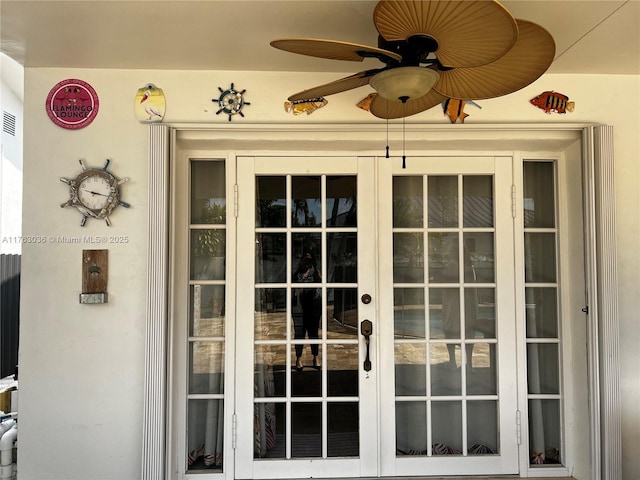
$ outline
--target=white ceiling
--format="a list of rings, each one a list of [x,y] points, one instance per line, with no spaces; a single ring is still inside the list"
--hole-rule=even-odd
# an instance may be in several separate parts
[[[111,68],[134,69],[355,72],[381,66],[376,60],[370,59],[361,64],[314,58],[280,51],[268,45],[272,39],[287,37],[325,38],[377,46],[377,33],[371,19],[376,0],[67,0],[0,0],[0,31],[1,51],[27,67]],[[556,56],[549,73],[596,74],[640,74],[640,0],[504,0],[503,4],[515,17],[532,21],[546,28],[556,40]]]

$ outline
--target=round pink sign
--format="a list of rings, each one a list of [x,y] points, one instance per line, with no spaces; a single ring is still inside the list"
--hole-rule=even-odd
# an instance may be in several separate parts
[[[93,121],[97,114],[99,109],[99,100],[96,92],[89,84],[81,80],[75,79],[68,79],[60,82],[53,87],[49,93],[46,100],[46,107],[47,113],[51,120],[57,125],[66,129],[79,129],[88,125]]]

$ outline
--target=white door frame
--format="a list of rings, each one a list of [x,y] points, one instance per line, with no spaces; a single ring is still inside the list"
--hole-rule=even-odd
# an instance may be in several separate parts
[[[582,179],[585,202],[585,244],[589,307],[588,320],[588,356],[590,382],[589,401],[591,406],[590,433],[592,479],[619,478],[621,469],[620,438],[619,360],[615,226],[614,206],[615,202],[613,142],[612,127],[583,124],[560,124],[546,123],[541,125],[531,124],[501,125],[470,125],[455,130],[441,125],[408,124],[403,132],[396,124],[389,129],[390,139],[396,143],[407,134],[412,139],[407,144],[410,149],[448,148],[453,144],[460,149],[521,149],[524,143],[529,150],[558,150],[578,140],[582,140],[584,175]],[[295,141],[332,145],[341,141],[341,148],[370,151],[373,138],[378,138],[382,149],[385,125],[365,124],[337,125],[264,125],[198,125],[149,125],[148,197],[149,217],[147,301],[141,479],[146,480],[174,478],[172,454],[166,447],[166,437],[171,434],[167,420],[172,408],[167,390],[167,380],[172,375],[166,368],[171,352],[166,349],[170,317],[168,313],[170,286],[168,282],[169,256],[169,159],[179,144],[195,147],[209,141],[231,142],[235,149],[255,152],[273,148],[285,149]],[[606,356],[601,356],[600,349],[605,349]]]
[[[381,476],[424,475],[427,468],[430,475],[451,475],[451,464],[456,461],[456,475],[518,474],[517,436],[515,419],[518,406],[517,392],[515,388],[517,369],[515,364],[508,365],[508,358],[516,358],[516,347],[514,343],[516,325],[513,320],[515,311],[515,298],[513,289],[509,288],[515,277],[512,262],[503,261],[495,263],[496,303],[496,324],[498,352],[497,372],[499,404],[498,433],[500,452],[499,456],[469,456],[452,458],[445,456],[397,456],[395,445],[395,420],[391,412],[395,412],[395,393],[393,383],[381,391],[382,403],[389,406],[382,421],[382,463]],[[407,166],[404,170],[398,162],[382,161],[379,167],[379,191],[386,195],[381,201],[379,223],[380,257],[388,256],[393,251],[392,240],[392,189],[390,183],[394,175],[451,175],[480,174],[493,176],[495,220],[494,229],[494,251],[497,258],[514,258],[513,241],[514,227],[510,204],[513,157],[473,154],[463,155],[416,155],[407,161]],[[390,262],[381,262],[380,290],[388,294],[379,296],[381,316],[389,316],[393,309],[393,297],[387,293],[393,289],[393,273]],[[393,326],[387,321],[386,330],[381,336],[388,340],[380,347],[381,364],[394,366],[394,337]],[[394,379],[394,371],[389,371],[384,379]]]
[[[236,344],[237,363],[243,365],[243,371],[238,371],[237,390],[237,424],[238,438],[236,452],[236,471],[239,478],[297,478],[312,477],[377,476],[377,448],[364,448],[365,444],[378,437],[377,410],[377,372],[378,368],[376,343],[377,339],[375,301],[368,305],[358,304],[358,326],[364,318],[370,318],[374,324],[370,353],[375,368],[364,374],[359,366],[359,381],[358,396],[360,400],[360,456],[352,458],[322,458],[281,460],[277,459],[254,460],[254,440],[253,397],[254,385],[253,370],[254,346],[253,324],[254,302],[246,298],[244,286],[255,285],[254,256],[250,254],[237,258],[238,279],[245,296],[237,299],[238,318],[245,322],[239,329]],[[253,180],[258,175],[357,175],[357,191],[358,205],[373,205],[375,196],[374,170],[371,158],[354,156],[331,156],[314,154],[298,155],[284,154],[237,156],[236,161],[239,181],[238,224],[239,241],[246,247],[242,251],[254,248],[254,235],[255,215],[251,215],[255,207],[255,189]],[[373,294],[372,290],[375,286],[375,265],[362,261],[375,258],[376,241],[366,236],[366,232],[375,230],[375,210],[358,208],[358,298],[365,293]],[[357,365],[362,366],[364,359],[362,335],[358,335],[360,357]],[[362,401],[366,397],[371,398],[370,404]]]

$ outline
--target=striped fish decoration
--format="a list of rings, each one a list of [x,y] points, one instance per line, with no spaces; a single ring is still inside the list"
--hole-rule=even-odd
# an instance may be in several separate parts
[[[295,115],[298,115],[302,113],[306,113],[308,115],[312,113],[316,110],[325,106],[329,102],[325,99],[321,97],[305,100],[299,100],[291,102],[287,101],[283,104],[286,112],[291,112]]]
[[[530,100],[531,104],[543,110],[548,114],[554,112],[561,114],[568,112],[573,112],[575,107],[575,102],[570,102],[568,97],[566,95],[553,91],[546,91]]]
[[[479,108],[483,108],[476,103],[470,100],[465,100],[449,98],[442,102],[443,113],[449,117],[451,123],[456,123],[459,119],[461,123],[464,123],[465,118],[469,116],[464,110],[466,104],[471,104]]]

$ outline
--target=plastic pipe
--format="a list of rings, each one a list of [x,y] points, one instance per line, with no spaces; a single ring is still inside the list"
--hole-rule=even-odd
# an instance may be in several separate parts
[[[0,438],[1,440],[2,436],[16,424],[15,420],[11,419],[10,420],[4,421],[0,424]]]
[[[2,437],[0,440],[0,479],[12,478],[13,474],[13,445],[17,438],[17,424],[14,424]]]

